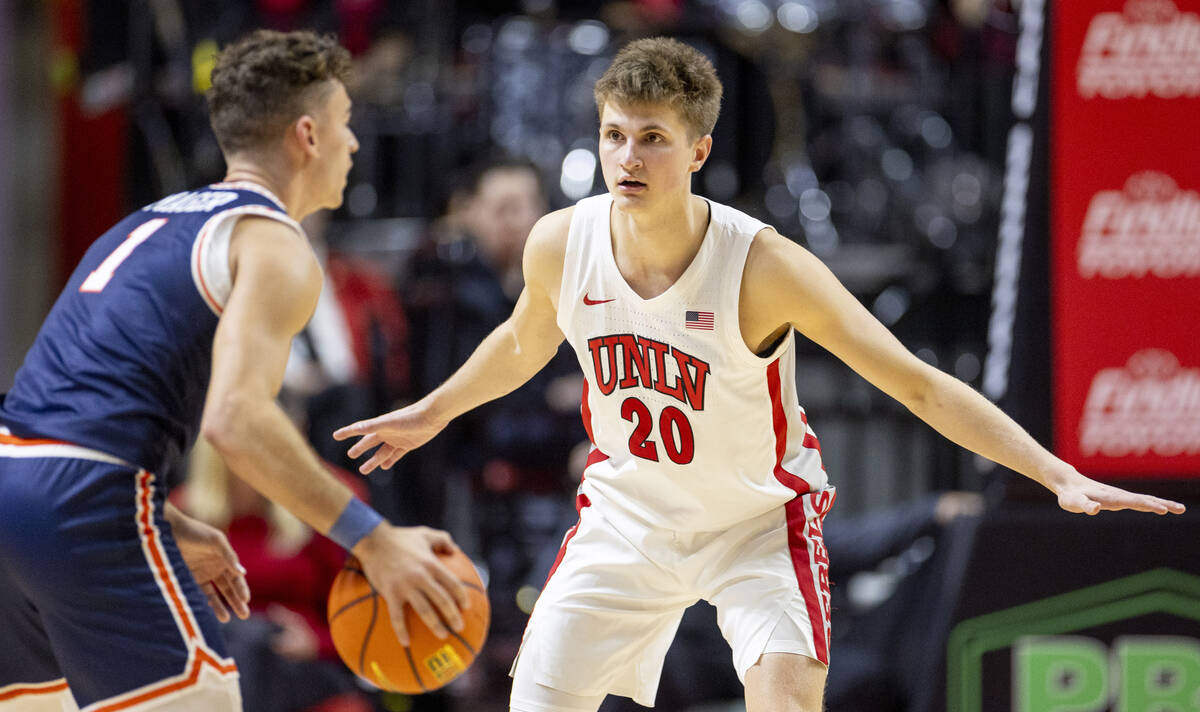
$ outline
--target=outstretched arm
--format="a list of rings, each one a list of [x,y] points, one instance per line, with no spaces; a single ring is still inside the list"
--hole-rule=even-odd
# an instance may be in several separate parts
[[[757,235],[747,262],[740,309],[745,336],[754,342],[786,323],[828,350],[949,439],[966,448],[1033,479],[1055,493],[1063,510],[1093,514],[1103,510],[1131,509],[1162,514],[1184,512],[1183,504],[1130,492],[1089,479],[1042,447],[1022,428],[987,399],[962,382],[916,358],[846,290],[824,264],[806,250],[768,229]]]
[[[329,473],[275,400],[281,386],[290,343],[311,316],[323,282],[316,258],[301,236],[281,223],[263,218],[243,217],[235,227],[229,255],[234,283],[214,337],[212,373],[201,430],[236,475],[313,527],[347,546],[362,562],[368,578],[389,604],[393,626],[402,641],[408,639],[403,614],[405,603],[410,605],[433,631],[446,635],[443,619],[456,629],[462,627],[460,609],[468,602],[462,585],[435,555],[455,549],[449,535],[424,528],[398,528],[382,521],[368,508],[354,501],[350,490]]]
[[[377,467],[390,468],[406,453],[430,440],[454,418],[482,404],[511,392],[529,380],[552,359],[564,337],[556,323],[556,303],[570,209],[544,216],[534,227],[526,244],[523,261],[525,286],[511,315],[484,339],[464,364],[444,383],[418,402],[387,414],[343,427],[333,434],[336,440],[362,436],[348,451],[350,457],[358,457],[378,446],[378,450],[358,469],[366,475]]]

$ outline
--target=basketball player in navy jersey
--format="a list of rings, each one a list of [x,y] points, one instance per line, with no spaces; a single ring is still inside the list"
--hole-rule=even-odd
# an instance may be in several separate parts
[[[794,330],[822,345],[953,441],[1034,479],[1055,493],[1062,508],[1074,512],[1127,509],[1182,513],[1183,505],[1094,482],[1044,449],[1002,412],[966,385],[913,357],[809,252],[752,217],[691,194],[691,177],[709,156],[722,88],[708,59],[680,42],[660,38],[635,41],[622,50],[594,88],[600,119],[599,153],[608,192],[546,216],[533,228],[524,253],[525,288],[510,318],[488,336],[459,371],[424,399],[403,409],[340,429],[335,438],[361,437],[348,451],[357,457],[377,447],[360,469],[389,468],[405,453],[427,441],[457,415],[518,387],[549,361],[564,337],[573,345],[586,378],[582,412],[593,445],[577,499],[581,520],[569,532],[529,622],[513,672],[512,712],[595,712],[607,694],[623,695],[652,706],[664,656],[684,609],[701,597],[714,604],[751,712],[820,712],[829,654],[828,559],[821,538],[821,521],[835,497],[821,462],[816,436],[796,402]]]
[[[260,31],[225,49],[217,59],[208,98],[212,124],[229,166],[225,182],[165,198],[130,215],[95,241],[52,309],[0,409],[0,711],[44,710],[229,712],[241,709],[235,664],[225,654],[216,620],[247,616],[248,592],[237,559],[221,534],[181,514],[166,502],[162,474],[201,430],[239,477],[354,553],[394,613],[408,603],[439,634],[461,627],[462,587],[435,555],[455,548],[445,532],[391,526],[327,472],[276,403],[291,340],[311,316],[323,281],[318,263],[297,220],[318,209],[339,206],[357,142],[348,124],[351,104],[343,83],[350,68],[349,54],[333,40],[312,34]],[[402,640],[407,636],[403,619],[393,614],[393,625]]]

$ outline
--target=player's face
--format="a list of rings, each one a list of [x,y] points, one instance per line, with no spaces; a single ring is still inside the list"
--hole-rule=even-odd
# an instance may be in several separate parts
[[[690,194],[692,174],[703,165],[711,146],[711,136],[693,138],[676,110],[667,105],[653,104],[625,105],[609,101],[604,105],[600,122],[599,153],[606,186],[619,208],[641,210],[670,201],[683,201]]]
[[[323,105],[318,112],[317,138],[320,151],[322,178],[321,207],[334,208],[340,206],[352,163],[352,154],[358,150],[359,144],[349,125],[351,114],[351,101],[343,85],[335,81],[334,89],[329,92]]]

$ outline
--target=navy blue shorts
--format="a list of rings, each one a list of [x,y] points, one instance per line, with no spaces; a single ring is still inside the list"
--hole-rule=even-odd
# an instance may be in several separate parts
[[[102,701],[95,711],[122,709],[186,690],[204,675],[236,676],[236,667],[225,651],[217,620],[184,563],[163,514],[165,491],[152,474],[102,454],[63,443],[23,440],[0,433],[0,622],[0,702],[21,695],[62,688],[63,677],[81,709]]]

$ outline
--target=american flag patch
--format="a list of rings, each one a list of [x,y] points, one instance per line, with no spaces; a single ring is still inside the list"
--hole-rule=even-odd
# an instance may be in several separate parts
[[[710,330],[714,330],[714,313],[707,311],[685,311],[685,327],[689,329]]]

